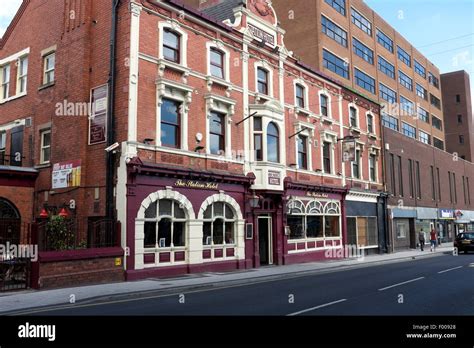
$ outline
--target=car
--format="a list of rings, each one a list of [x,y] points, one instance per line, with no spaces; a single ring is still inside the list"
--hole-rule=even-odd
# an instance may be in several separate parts
[[[458,235],[454,242],[454,247],[457,248],[458,252],[462,252],[466,253],[470,251],[474,251],[474,232],[464,232],[459,234]]]

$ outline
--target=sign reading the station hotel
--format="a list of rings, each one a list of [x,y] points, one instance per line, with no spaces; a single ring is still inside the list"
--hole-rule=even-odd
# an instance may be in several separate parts
[[[329,198],[329,195],[327,193],[323,193],[313,192],[308,191],[307,194],[307,196],[318,198]]]
[[[203,189],[217,190],[219,185],[216,183],[208,182],[204,182],[189,180],[177,180],[174,185],[176,187],[184,188]]]
[[[275,45],[275,36],[265,31],[250,24],[248,24],[248,29],[252,35],[256,38],[265,42],[273,46]]]

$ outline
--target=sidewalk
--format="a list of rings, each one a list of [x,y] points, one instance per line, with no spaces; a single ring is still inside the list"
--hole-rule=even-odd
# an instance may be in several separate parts
[[[180,277],[159,279],[150,279],[139,281],[114,283],[48,290],[37,291],[33,290],[0,294],[0,313],[28,309],[38,307],[69,304],[71,295],[75,296],[76,303],[99,298],[105,298],[120,295],[129,295],[135,293],[177,289],[181,288],[185,291],[194,288],[214,286],[220,286],[265,281],[281,278],[285,276],[291,277],[314,273],[320,273],[379,264],[386,262],[392,262],[438,256],[453,251],[453,246],[441,246],[434,252],[430,252],[429,247],[423,252],[416,250],[403,251],[391,254],[373,255],[360,259],[349,259],[289,265],[285,266],[272,266],[222,273],[187,274]]]

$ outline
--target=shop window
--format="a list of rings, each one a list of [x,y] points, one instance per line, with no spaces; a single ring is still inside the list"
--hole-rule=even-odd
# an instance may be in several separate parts
[[[166,199],[162,199],[150,204],[145,213],[144,246],[146,248],[165,248],[182,247],[186,246],[186,217],[185,212],[178,202]]]
[[[340,210],[338,202],[325,202],[313,201],[308,203],[307,208],[301,201],[293,200],[287,204],[287,225],[290,231],[289,239],[323,238],[338,238],[341,236],[340,225]]]
[[[348,235],[352,236],[351,242],[357,244],[358,247],[371,247],[378,246],[378,240],[377,217],[347,217],[347,221]]]
[[[203,245],[207,246],[214,245],[235,244],[235,215],[231,206],[223,202],[215,202],[207,208],[203,215],[204,219],[203,230]]]

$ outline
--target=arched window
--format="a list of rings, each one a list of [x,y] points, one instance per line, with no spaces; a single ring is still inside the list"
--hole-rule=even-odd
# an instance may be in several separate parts
[[[186,222],[187,220],[185,212],[178,202],[166,199],[162,199],[154,202],[146,209],[145,214],[144,247],[147,248],[184,247],[186,244]]]
[[[203,217],[204,222],[203,227],[203,245],[212,245],[235,244],[235,214],[230,205],[223,202],[215,202],[208,207],[205,211]]]
[[[163,55],[165,59],[180,64],[180,44],[181,36],[177,33],[171,30],[166,28],[163,33]]]
[[[11,203],[6,200],[0,198],[0,219],[17,219],[21,218],[17,210]]]
[[[272,122],[268,124],[267,133],[267,161],[271,162],[278,163],[280,162],[279,143],[279,131],[276,125]]]

